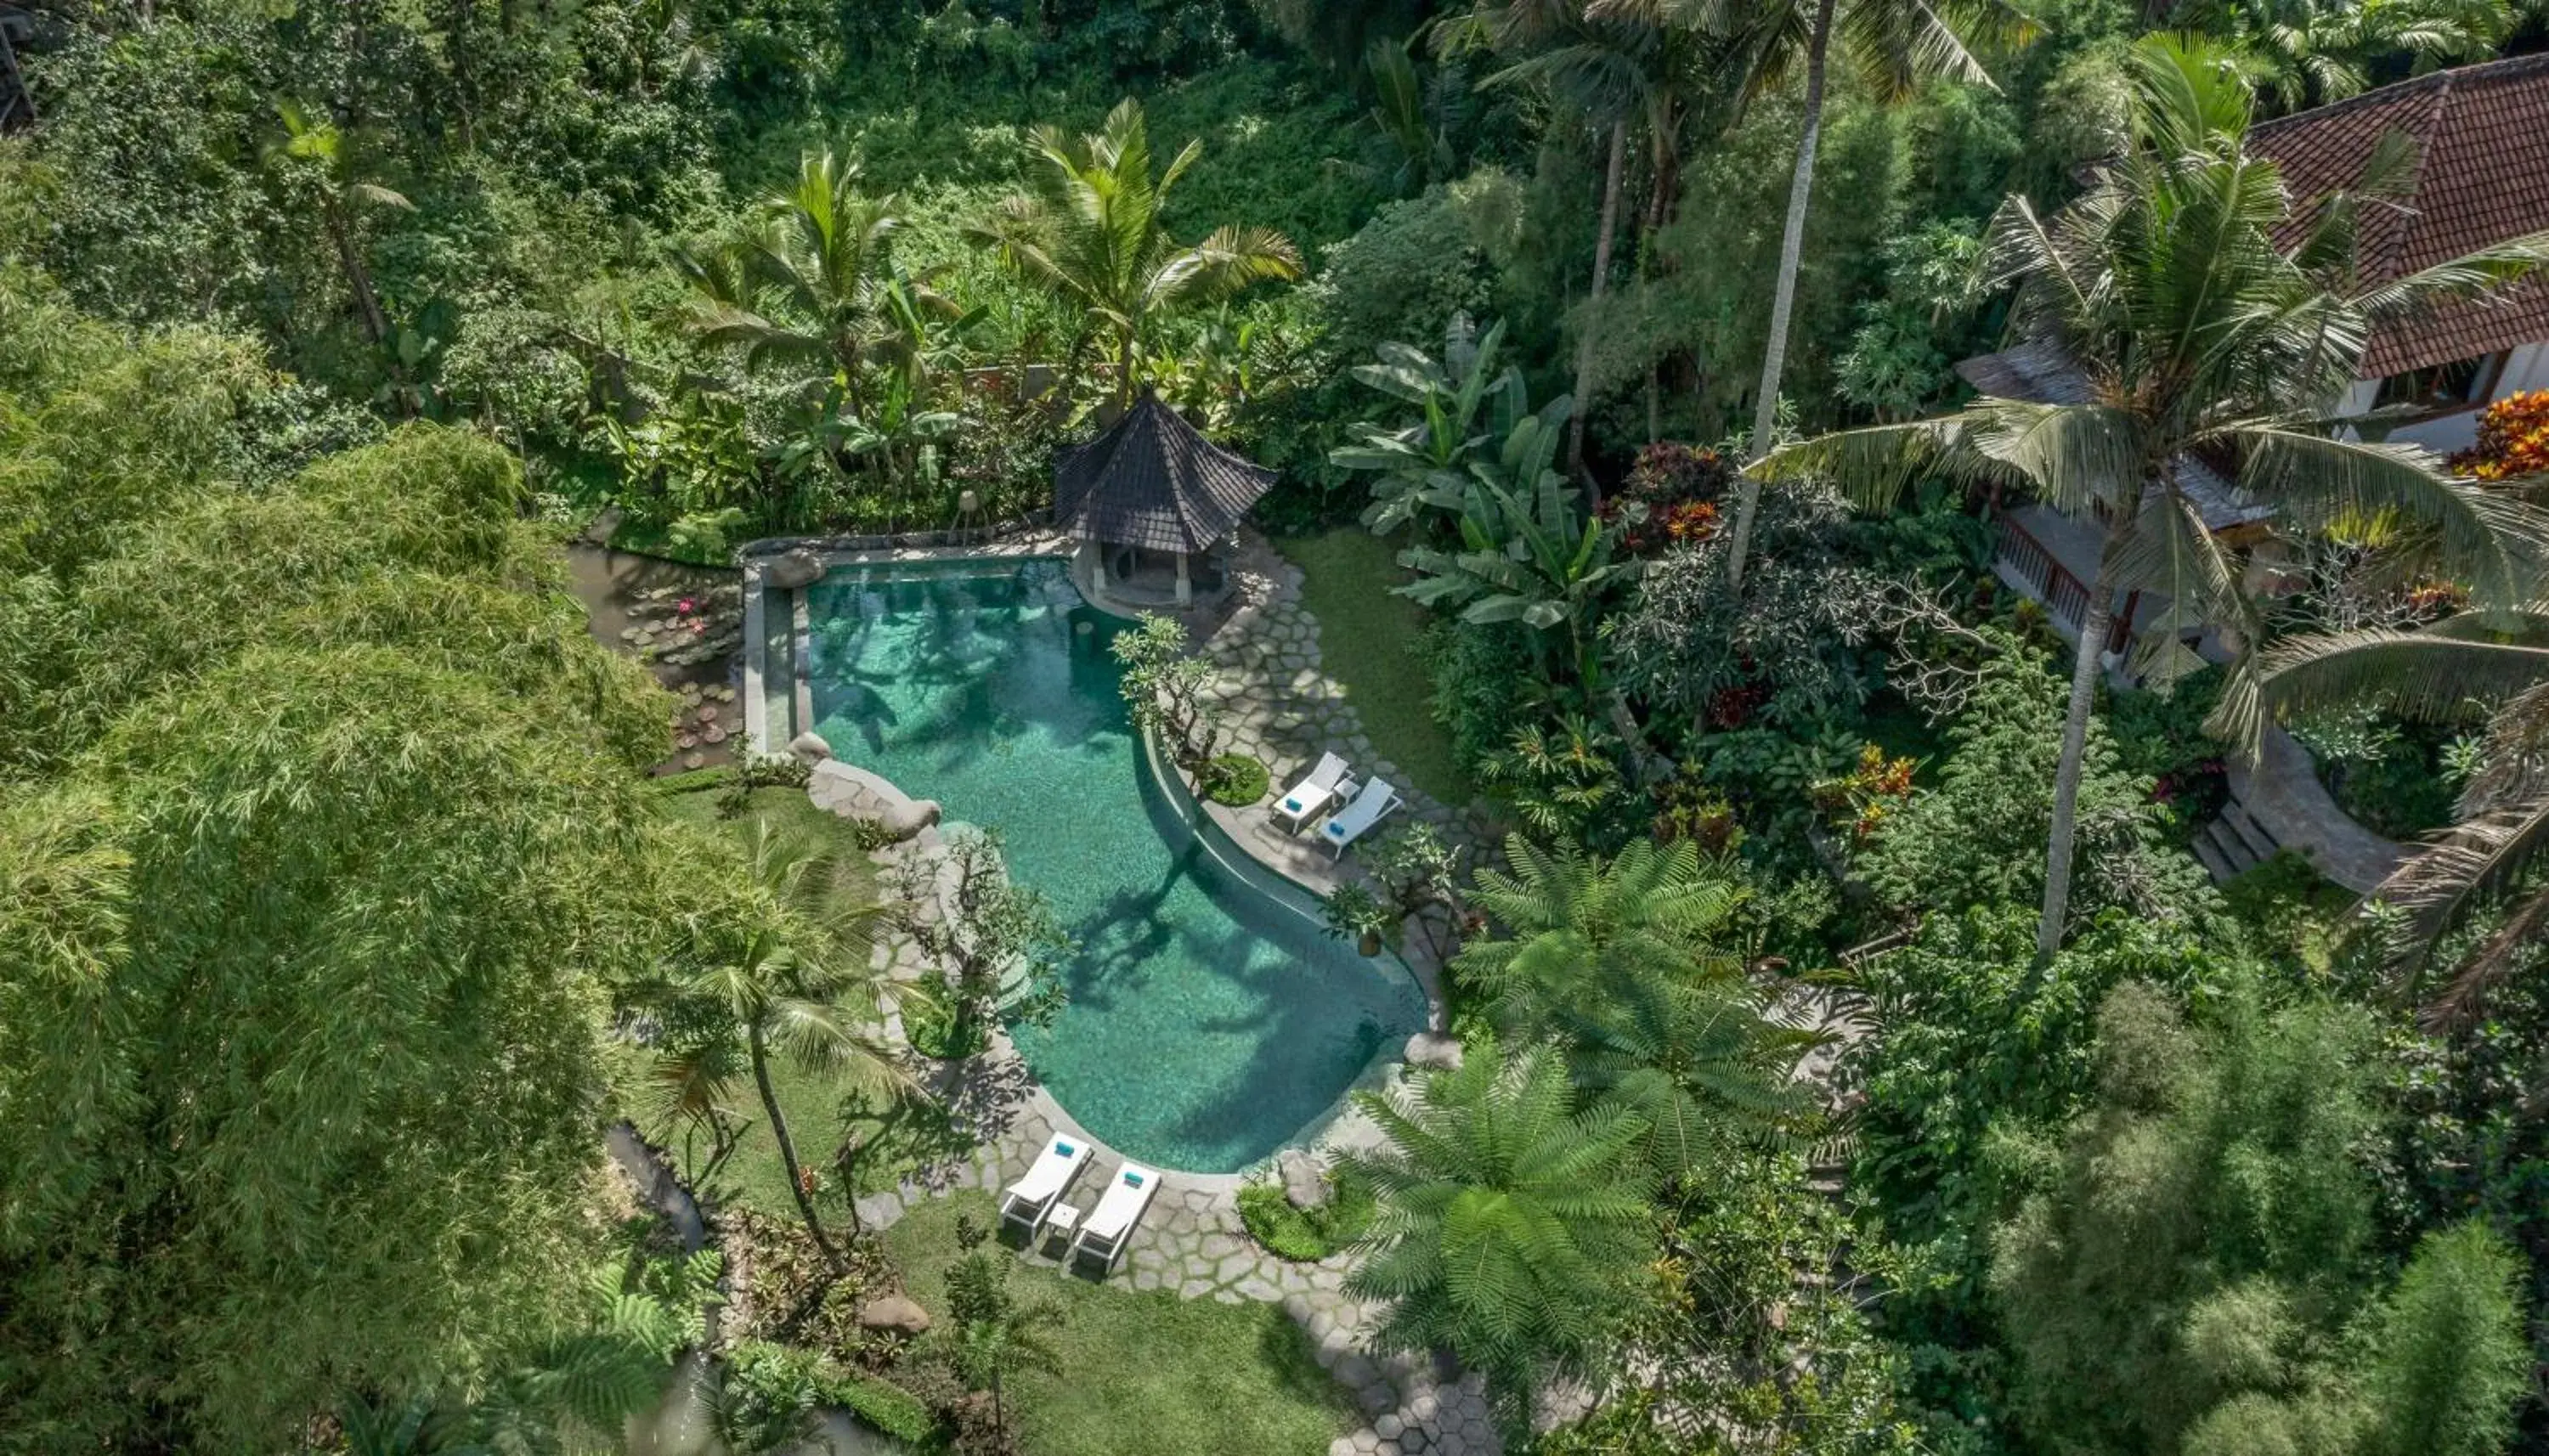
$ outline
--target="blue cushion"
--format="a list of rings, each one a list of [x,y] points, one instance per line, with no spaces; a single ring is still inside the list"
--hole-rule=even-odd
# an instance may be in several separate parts
[[[1076,1149],[1070,1142],[1057,1139],[1055,1146],[1056,1151],[1063,1156],[1068,1157],[1076,1155]]]

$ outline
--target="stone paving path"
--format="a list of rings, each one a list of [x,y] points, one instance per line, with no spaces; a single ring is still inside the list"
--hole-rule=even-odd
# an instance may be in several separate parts
[[[1331,1456],[1499,1455],[1501,1448],[1477,1375],[1447,1377],[1428,1360],[1406,1356],[1375,1357],[1363,1350],[1363,1337],[1375,1312],[1344,1295],[1345,1258],[1298,1265],[1275,1257],[1247,1234],[1234,1202],[1238,1177],[1164,1172],[1160,1192],[1128,1241],[1124,1261],[1107,1277],[1136,1290],[1169,1290],[1185,1299],[1276,1303],[1310,1335],[1318,1363],[1351,1393],[1369,1424],[1333,1442]],[[1024,1103],[942,1188],[915,1184],[858,1200],[860,1216],[870,1228],[888,1228],[914,1204],[954,1188],[995,1191],[1022,1175],[1056,1131],[1085,1138],[1097,1148],[1089,1170],[1075,1184],[1070,1200],[1088,1207],[1119,1159],[1080,1129],[1040,1089],[1030,1086]],[[1059,1241],[1024,1253],[1026,1262],[1062,1273]],[[1004,1044],[993,1057],[1014,1059]]]
[[[1218,706],[1229,750],[1252,754],[1268,764],[1278,792],[1309,770],[1323,752],[1335,751],[1349,760],[1357,778],[1378,777],[1392,784],[1407,800],[1407,813],[1440,829],[1452,843],[1475,846],[1483,829],[1463,807],[1444,805],[1414,787],[1395,764],[1378,754],[1341,684],[1323,672],[1317,620],[1300,604],[1301,572],[1252,532],[1232,560],[1235,605],[1199,642],[1199,652],[1221,670],[1205,695]],[[1298,878],[1333,877],[1329,860],[1305,837],[1296,841],[1269,827],[1237,835],[1252,852]],[[1251,831],[1266,823],[1262,811],[1240,815]]]

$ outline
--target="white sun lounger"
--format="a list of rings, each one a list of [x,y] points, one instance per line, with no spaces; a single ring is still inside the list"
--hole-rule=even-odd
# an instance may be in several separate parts
[[[1110,1271],[1123,1254],[1130,1233],[1156,1193],[1161,1176],[1154,1170],[1126,1161],[1110,1183],[1096,1208],[1082,1224],[1069,1250],[1068,1260],[1075,1265],[1083,1259],[1094,1258],[1101,1274]]]
[[[1063,1135],[1054,1135],[1026,1173],[1001,1194],[1000,1212],[1003,1228],[1013,1224],[1021,1228],[1028,1238],[1033,1240],[1041,1224],[1091,1156],[1086,1140]]]
[[[1341,859],[1344,850],[1383,818],[1401,806],[1402,801],[1391,786],[1383,780],[1373,779],[1364,785],[1351,802],[1324,823],[1320,831],[1321,840],[1331,851],[1332,857]]]
[[[1277,821],[1289,821],[1295,832],[1336,798],[1346,780],[1348,763],[1334,753],[1325,753],[1310,773],[1278,800],[1271,815]]]

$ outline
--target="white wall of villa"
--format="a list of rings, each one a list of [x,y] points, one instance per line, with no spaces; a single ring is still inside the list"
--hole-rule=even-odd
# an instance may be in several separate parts
[[[2516,346],[2482,362],[2482,384],[2468,402],[2419,420],[2391,427],[2385,437],[2391,441],[2415,444],[2439,454],[2450,454],[2475,444],[2480,415],[2488,404],[2522,391],[2549,389],[2549,343],[2536,342]],[[2336,411],[2340,417],[2358,416],[2371,410],[2383,381],[2362,379],[2349,389]]]

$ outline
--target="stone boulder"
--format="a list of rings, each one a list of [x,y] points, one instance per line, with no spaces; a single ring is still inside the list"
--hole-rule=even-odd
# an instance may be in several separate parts
[[[1454,1037],[1429,1032],[1417,1034],[1409,1039],[1404,1051],[1404,1060],[1410,1067],[1456,1070],[1463,1065],[1463,1051],[1460,1042]]]
[[[811,764],[829,760],[834,756],[827,740],[811,732],[805,732],[798,735],[787,744],[787,751],[804,762]]]
[[[1313,1154],[1302,1148],[1284,1149],[1276,1161],[1276,1169],[1287,1200],[1296,1209],[1308,1210],[1325,1206],[1331,1198],[1331,1189],[1321,1161]]]
[[[874,821],[883,825],[896,843],[906,841],[942,820],[941,804],[931,799],[913,800],[881,776],[833,758],[815,762],[809,783],[810,797],[816,806],[844,817]]]
[[[800,547],[780,555],[765,568],[764,581],[766,587],[781,590],[802,590],[819,582],[827,570],[821,558],[812,551]]]
[[[896,1332],[907,1336],[915,1336],[928,1330],[933,1322],[929,1314],[915,1302],[902,1295],[886,1295],[864,1302],[856,1312],[856,1322],[864,1329]]]
[[[933,799],[905,800],[891,807],[878,817],[898,843],[914,838],[923,830],[941,823],[943,812],[941,804]]]

